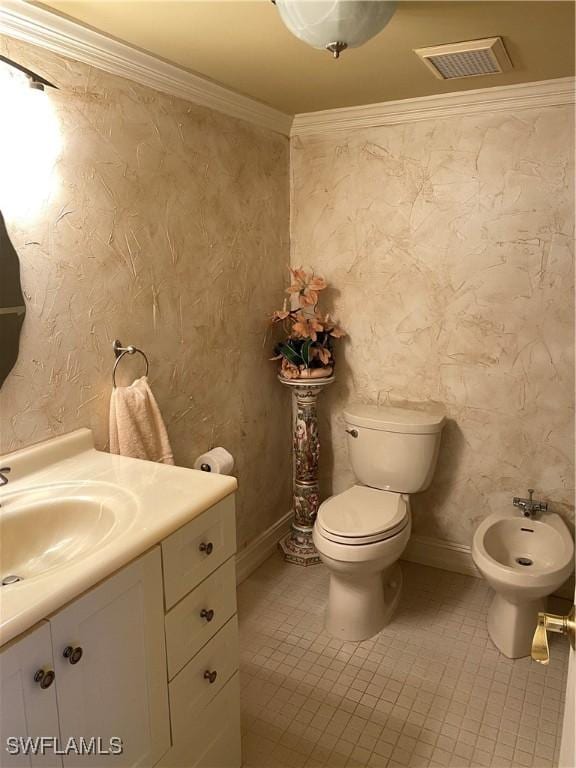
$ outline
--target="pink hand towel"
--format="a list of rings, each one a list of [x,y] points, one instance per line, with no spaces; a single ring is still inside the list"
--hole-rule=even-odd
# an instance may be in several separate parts
[[[150,388],[147,377],[141,377],[128,386],[117,387],[112,390],[110,405],[109,432],[111,453],[167,464],[174,464],[174,459],[167,433],[158,405]]]

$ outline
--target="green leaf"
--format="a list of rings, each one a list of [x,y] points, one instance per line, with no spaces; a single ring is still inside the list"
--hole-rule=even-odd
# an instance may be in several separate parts
[[[308,367],[310,362],[310,350],[313,343],[313,339],[306,339],[301,348],[300,354],[306,366]]]
[[[292,349],[289,345],[285,344],[281,344],[279,348],[279,352],[290,362],[295,365],[298,366],[304,363],[303,358]]]

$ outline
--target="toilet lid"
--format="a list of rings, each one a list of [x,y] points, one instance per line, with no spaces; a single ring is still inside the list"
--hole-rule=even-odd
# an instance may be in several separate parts
[[[378,541],[388,538],[402,530],[408,524],[408,507],[406,499],[402,494],[356,485],[346,491],[327,500],[319,508],[317,522],[323,533],[333,540],[347,542],[351,544]]]

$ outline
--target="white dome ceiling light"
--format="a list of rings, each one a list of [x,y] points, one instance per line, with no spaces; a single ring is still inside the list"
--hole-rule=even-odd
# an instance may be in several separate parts
[[[334,58],[339,58],[340,52],[348,48],[359,47],[381,31],[390,20],[396,8],[396,0],[273,0],[286,27],[299,39],[317,49],[326,49],[332,52]]]

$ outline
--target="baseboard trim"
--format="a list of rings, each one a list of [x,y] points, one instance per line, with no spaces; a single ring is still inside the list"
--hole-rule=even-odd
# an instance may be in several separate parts
[[[236,555],[236,578],[237,584],[241,583],[263,563],[267,558],[271,556],[277,547],[278,543],[289,530],[293,515],[291,509],[269,528],[261,534],[244,549]]]
[[[404,553],[402,559],[412,562],[449,571],[482,578],[472,559],[471,548],[467,546],[448,541],[420,536],[412,536]]]
[[[415,535],[411,537],[401,560],[479,578],[483,578],[473,561],[470,547],[450,541]],[[289,530],[293,515],[291,509],[236,556],[236,580],[239,585],[267,559],[273,554],[279,542]],[[557,597],[571,600],[574,590],[573,575],[570,580],[553,594]]]
[[[483,578],[473,561],[470,547],[452,542],[443,540],[420,536],[412,536],[404,553],[402,559],[406,561],[479,578]],[[554,593],[555,597],[572,600],[574,592],[574,575]]]

